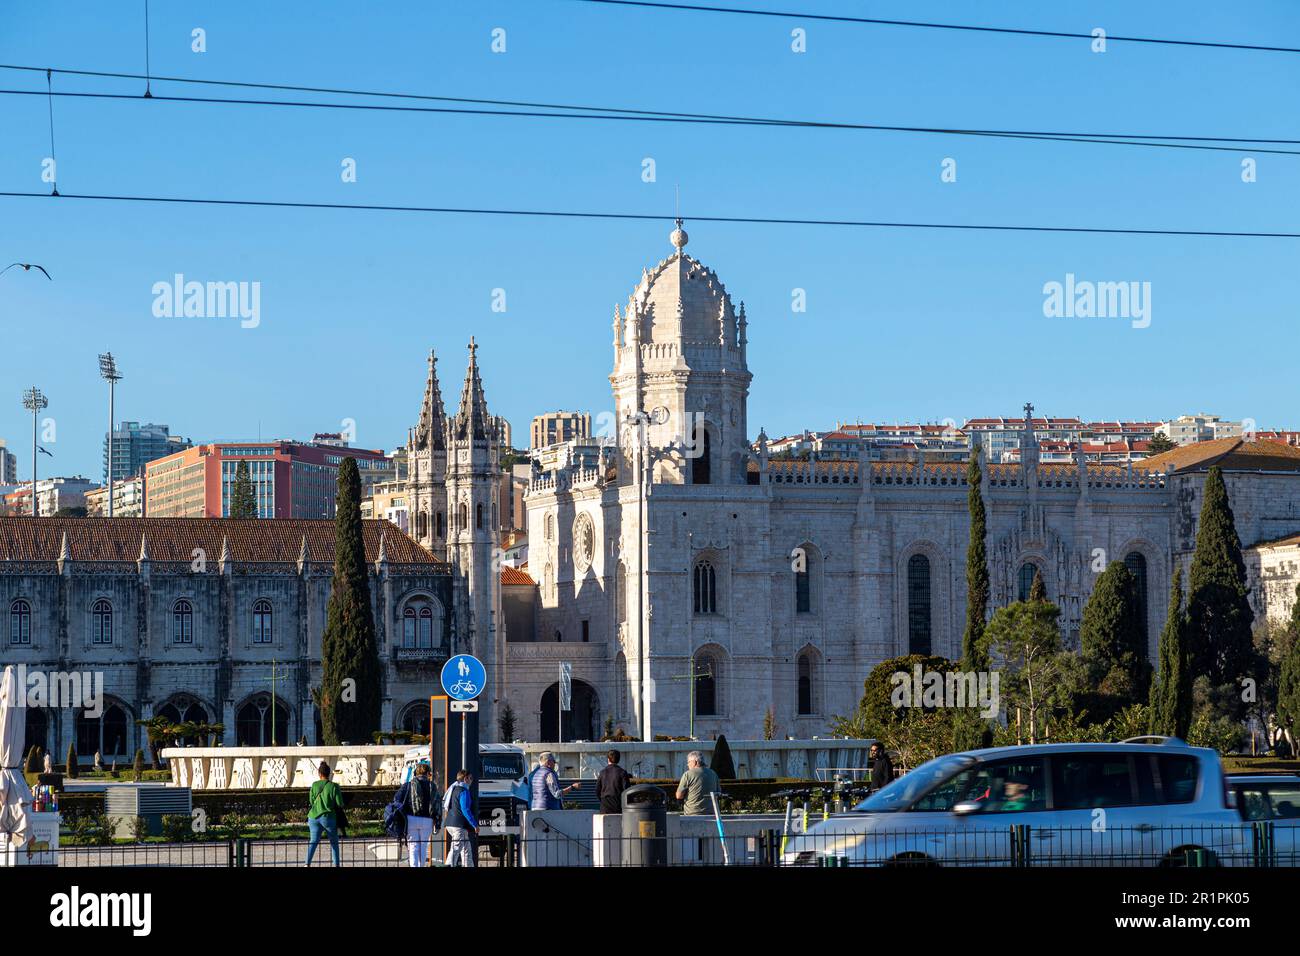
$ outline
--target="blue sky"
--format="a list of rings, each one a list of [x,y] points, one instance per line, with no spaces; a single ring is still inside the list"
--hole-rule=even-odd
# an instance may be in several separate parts
[[[307,437],[355,419],[358,445],[393,448],[417,418],[428,348],[438,349],[445,399],[458,400],[470,335],[477,337],[488,403],[525,437],[529,417],[546,409],[608,409],[611,318],[642,272],[668,253],[671,224],[0,199],[0,260],[41,262],[55,282],[13,270],[0,279],[0,435],[26,459],[30,428],[18,396],[33,381],[49,395],[58,435],[42,473],[100,475],[107,400],[94,355],[111,348],[127,376],[118,388],[117,418],[166,423],[195,440]],[[59,98],[54,105],[59,187],[67,192],[672,214],[679,183],[683,214],[1297,231],[1300,157],[861,132],[404,114]],[[1300,426],[1290,365],[1300,293],[1299,240],[965,233],[687,222],[691,252],[715,270],[750,315],[751,427],[776,435],[841,420],[930,421],[1014,413],[1028,399],[1044,414],[1151,419],[1204,410],[1273,426]],[[1097,55],[1084,42],[608,7],[560,0],[494,0],[457,4],[153,2],[150,47],[154,74],[641,108],[878,123],[1292,138],[1300,56],[1114,43]],[[864,3],[853,0],[753,0],[748,6],[872,16],[1289,45],[1300,44],[1300,7],[1282,0],[1235,8],[1217,3]],[[142,73],[144,40],[139,4],[60,3],[59,8],[6,4],[0,24],[0,63]],[[261,282],[261,324],[154,317],[152,285],[179,272],[192,279]],[[1135,330],[1126,319],[1044,318],[1042,286],[1070,273],[1087,280],[1151,282],[1151,327]],[[39,176],[49,137],[45,98],[0,94],[0,190],[45,190]],[[56,89],[140,92],[139,82],[55,77]],[[3,89],[44,89],[44,75],[0,70]],[[155,94],[221,95],[223,91],[156,82]],[[1258,182],[1241,183],[1240,160],[1257,156]],[[791,52],[790,29],[807,28],[807,53]],[[957,159],[957,183],[940,182],[940,162]],[[190,52],[193,28],[206,29],[208,52]],[[357,159],[358,182],[341,182],[343,158]],[[791,312],[792,289],[806,289],[807,312]],[[506,54],[491,52],[492,29],[506,30]],[[643,158],[655,158],[657,182],[642,182]],[[507,312],[491,311],[495,288],[506,290]]]

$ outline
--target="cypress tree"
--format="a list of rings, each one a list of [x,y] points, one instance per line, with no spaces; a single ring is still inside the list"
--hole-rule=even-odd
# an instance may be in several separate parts
[[[735,779],[736,775],[733,758],[725,735],[720,734],[716,740],[711,759],[710,766],[721,780]]]
[[[335,566],[322,645],[321,721],[325,744],[367,742],[379,727],[381,712],[381,669],[378,656],[360,513],[360,478],[356,460],[346,457],[339,467],[335,527]]]
[[[1142,630],[1142,616],[1135,578],[1122,561],[1112,561],[1098,578],[1083,612],[1080,629],[1080,643],[1083,656],[1098,667],[1104,675],[1119,666],[1130,674],[1145,693],[1145,679],[1148,665]]]
[[[1047,597],[1045,587],[1040,570],[1036,570],[1028,597],[1028,600],[1032,602],[1047,602]]]
[[[985,628],[990,590],[986,551],[986,512],[981,489],[982,473],[980,463],[980,445],[973,441],[967,468],[968,502],[970,530],[966,562],[967,595],[966,608],[966,624],[962,642],[963,664],[969,670],[983,670],[987,664],[982,641]]]
[[[1252,629],[1253,613],[1248,602],[1245,567],[1234,520],[1221,470],[1215,466],[1210,468],[1205,483],[1195,550],[1188,581],[1188,642],[1192,677],[1207,676],[1214,687],[1234,682],[1249,674],[1253,653]]]
[[[1300,585],[1296,585],[1296,597],[1288,627],[1290,643],[1281,663],[1278,684],[1278,698],[1277,711],[1279,722],[1288,733],[1293,744],[1300,740]]]
[[[69,743],[65,760],[65,776],[75,779],[78,775],[78,759],[74,744]]]
[[[259,517],[254,487],[251,478],[247,461],[241,459],[237,466],[234,481],[231,489],[229,511],[229,517],[245,519]]]
[[[1182,568],[1175,565],[1166,620],[1159,639],[1159,671],[1150,691],[1151,733],[1186,739],[1191,723],[1192,697],[1186,640],[1186,615],[1183,607]]]

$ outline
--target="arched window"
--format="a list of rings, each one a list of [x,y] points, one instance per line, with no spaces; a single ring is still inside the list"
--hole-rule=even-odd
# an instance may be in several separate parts
[[[629,684],[626,657],[621,650],[616,654],[615,661],[616,709],[616,717],[624,717],[629,716],[630,712],[628,708],[629,696]]]
[[[403,710],[399,719],[399,725],[400,729],[427,737],[430,731],[430,706],[427,700],[410,702]]]
[[[281,744],[290,739],[290,716],[288,708],[283,702],[277,700],[273,708],[270,694],[259,694],[240,707],[236,713],[236,740],[238,746],[269,746]]]
[[[694,660],[695,716],[717,716],[721,714],[720,686],[721,682],[721,668],[719,655],[706,651],[697,651]]]
[[[555,573],[552,565],[548,562],[544,568],[542,585],[542,596],[545,601],[554,601],[556,597],[556,588]]]
[[[923,554],[913,554],[908,562],[907,582],[908,594],[908,653],[930,655],[932,647],[931,614],[931,570],[929,558]]]
[[[270,644],[273,640],[273,610],[270,600],[260,599],[254,603],[252,610],[252,635],[254,644]]]
[[[1124,564],[1134,579],[1134,586],[1141,634],[1144,642],[1148,636],[1147,625],[1148,598],[1147,587],[1147,562],[1144,555],[1135,551],[1125,555]]]
[[[438,539],[444,538],[445,534],[445,513],[439,510],[435,515],[435,534]]]
[[[795,579],[795,597],[796,613],[806,614],[811,612],[812,606],[810,576],[806,552],[805,551],[802,560],[796,562]]]
[[[81,711],[77,711],[76,724],[77,753],[81,757],[88,757],[98,753],[103,757],[128,755],[130,742],[127,738],[128,723],[124,709],[118,703],[107,703],[101,715],[92,717]]]
[[[626,623],[627,616],[626,567],[621,560],[616,567],[614,585],[614,599],[615,621],[616,625]]]
[[[546,514],[544,521],[544,539],[548,541],[553,540],[554,534],[554,516],[550,514]]]
[[[403,612],[403,647],[428,649],[433,647],[434,615],[432,607],[426,603],[415,605],[408,605]]]
[[[481,503],[475,505],[475,528],[481,530],[483,527],[483,507]]]
[[[185,696],[179,696],[169,701],[156,711],[156,715],[164,717],[174,724],[190,722],[198,724],[206,724],[210,722],[210,717],[205,707],[197,702]],[[187,746],[206,746],[207,740],[194,736],[181,739],[180,744]]]
[[[183,599],[174,604],[172,612],[172,640],[174,644],[183,644],[188,645],[193,643],[193,608],[190,601]]]
[[[1022,602],[1027,601],[1033,586],[1034,579],[1039,573],[1038,566],[1031,562],[1027,562],[1021,566],[1018,576],[1018,600]]]
[[[113,644],[113,611],[110,602],[104,599],[99,599],[92,605],[92,644]]]
[[[698,561],[694,569],[693,598],[693,610],[696,615],[717,613],[716,576],[715,570],[709,561]]]
[[[31,645],[31,607],[28,601],[19,598],[10,605],[10,645]]]
[[[815,696],[816,656],[814,651],[808,649],[800,654],[797,661],[797,713],[801,716],[807,716],[817,713]]]
[[[696,441],[695,446],[698,451],[698,456],[692,459],[692,484],[706,485],[711,483],[711,441],[708,429],[701,423],[696,426]]]
[[[458,508],[457,527],[457,531],[464,531],[468,529],[468,508],[467,504],[462,502]]]
[[[417,516],[416,523],[416,536],[421,539],[425,538],[427,534],[428,517],[426,512],[420,511]]]

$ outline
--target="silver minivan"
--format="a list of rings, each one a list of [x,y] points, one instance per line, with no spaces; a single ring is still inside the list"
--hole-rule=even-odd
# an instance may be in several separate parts
[[[1233,805],[1217,752],[1170,738],[1135,738],[1133,742],[1106,744],[1073,743],[994,748],[947,755],[929,761],[866,798],[849,813],[830,818],[789,842],[782,858],[783,865],[1028,865],[1069,866],[1238,865],[1250,861],[1250,834]]]

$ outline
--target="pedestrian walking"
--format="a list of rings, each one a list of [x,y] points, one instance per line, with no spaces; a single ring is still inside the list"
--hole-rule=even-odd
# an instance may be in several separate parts
[[[416,765],[413,777],[399,788],[393,799],[393,805],[400,807],[405,820],[405,835],[408,845],[408,861],[411,868],[428,866],[430,843],[441,819],[441,805],[428,761],[421,761]]]
[[[556,761],[552,752],[543,752],[539,758],[539,763],[530,777],[530,810],[554,810],[563,808],[562,795],[578,788],[578,783],[560,789],[558,776],[555,771]]]
[[[894,776],[892,761],[879,741],[872,743],[869,751],[870,763],[870,777],[871,789],[874,793],[893,781]]]
[[[473,777],[467,771],[459,770],[456,776],[456,782],[448,790],[444,800],[444,818],[451,845],[445,861],[447,866],[476,867],[477,863],[474,839],[477,834],[477,809],[474,805],[472,789]]]
[[[616,749],[610,749],[607,754],[607,764],[598,775],[596,785],[600,814],[621,814],[621,798],[623,793],[632,784],[632,776],[620,765],[621,753]]]
[[[318,768],[318,780],[313,783],[309,792],[309,807],[308,820],[310,839],[306,856],[306,864],[310,865],[322,836],[327,835],[330,842],[333,866],[340,867],[339,819],[345,809],[341,788],[330,779],[331,771],[328,764],[322,760]]]
[[[688,768],[681,777],[676,794],[677,799],[683,801],[683,814],[690,815],[713,814],[713,809],[710,794],[721,793],[720,781],[716,772],[704,765],[702,753],[697,750],[689,753],[687,759]]]

